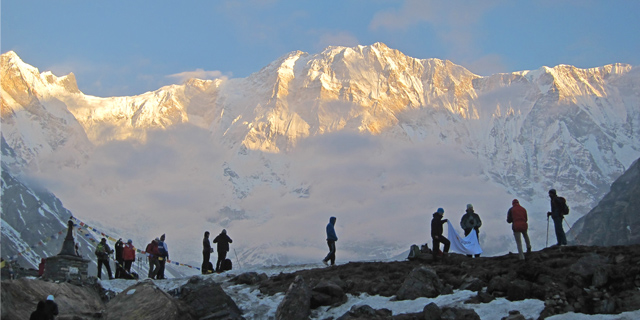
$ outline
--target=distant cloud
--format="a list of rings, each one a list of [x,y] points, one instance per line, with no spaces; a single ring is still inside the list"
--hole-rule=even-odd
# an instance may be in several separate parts
[[[165,76],[168,78],[176,79],[181,82],[183,82],[189,79],[194,78],[205,80],[210,80],[220,78],[224,78],[226,77],[222,72],[217,70],[211,71],[206,71],[202,69],[197,69],[193,71],[187,71]]]

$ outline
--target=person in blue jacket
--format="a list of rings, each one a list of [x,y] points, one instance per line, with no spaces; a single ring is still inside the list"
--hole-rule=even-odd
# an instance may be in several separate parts
[[[331,217],[329,222],[326,227],[327,241],[328,246],[330,251],[326,257],[322,260],[325,265],[328,265],[328,261],[330,260],[332,266],[335,265],[335,254],[336,250],[335,243],[338,239],[335,231],[335,227],[336,217]]]

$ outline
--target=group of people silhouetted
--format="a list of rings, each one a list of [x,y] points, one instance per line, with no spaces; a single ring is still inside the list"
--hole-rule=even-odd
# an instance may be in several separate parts
[[[218,259],[217,260],[215,270],[210,260],[210,254],[214,252],[209,239],[210,234],[209,230],[204,233],[203,244],[203,262],[201,268],[202,274],[209,274],[214,272],[218,273],[231,270],[232,266],[231,260],[226,258],[229,250],[229,244],[233,242],[231,238],[228,235],[226,229],[223,229],[219,235],[214,238],[213,243],[217,244]]]
[[[526,253],[531,253],[531,245],[528,233],[528,218],[526,209],[521,206],[517,198],[512,201],[512,207],[508,209],[507,216],[507,222],[511,224],[518,251],[518,258],[523,261],[525,257],[522,246],[522,238],[524,238],[526,247]],[[564,217],[570,211],[564,198],[558,196],[555,188],[548,191],[551,202],[551,211],[547,213],[547,220],[551,217],[553,221],[557,240],[556,246],[561,246],[567,244],[566,236],[562,224]],[[431,223],[431,235],[433,243],[433,257],[435,261],[447,255],[451,244],[449,240],[443,236],[443,224],[449,221],[443,218],[444,214],[444,208],[438,208],[434,214]],[[482,221],[477,213],[475,213],[472,205],[468,203],[466,211],[461,220],[460,224],[467,237],[474,229],[479,241],[479,229],[482,225]],[[440,248],[440,244],[444,244],[441,252]]]

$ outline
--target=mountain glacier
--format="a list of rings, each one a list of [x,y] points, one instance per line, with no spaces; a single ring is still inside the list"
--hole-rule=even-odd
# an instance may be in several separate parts
[[[73,212],[114,226],[125,217],[132,222],[121,227],[153,239],[163,224],[176,227],[178,247],[194,246],[193,229],[227,227],[246,240],[238,244],[241,258],[248,263],[275,263],[296,259],[314,259],[323,255],[323,226],[330,215],[339,215],[338,230],[350,235],[342,245],[350,258],[387,258],[405,250],[413,242],[427,242],[430,213],[443,205],[454,221],[462,215],[466,203],[472,202],[485,221],[481,236],[488,253],[508,251],[509,228],[503,224],[510,200],[515,197],[529,209],[532,229],[544,233],[544,214],[548,209],[547,189],[556,188],[570,203],[573,221],[590,210],[608,190],[609,186],[640,154],[640,77],[638,69],[621,63],[586,70],[566,65],[481,77],[447,60],[412,58],[379,42],[370,46],[330,47],[317,54],[293,51],[244,79],[192,80],[131,97],[94,97],[81,93],[72,74],[60,78],[23,63],[14,51],[2,54],[2,135],[17,156],[6,158],[9,170],[42,182],[69,205]],[[186,259],[197,259],[197,249],[183,253]]]

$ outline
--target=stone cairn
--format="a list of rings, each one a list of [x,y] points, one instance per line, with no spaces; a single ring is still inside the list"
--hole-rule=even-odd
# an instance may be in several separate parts
[[[81,257],[75,250],[75,243],[73,235],[73,228],[74,224],[71,218],[68,222],[68,231],[63,243],[62,249],[58,255],[45,258],[45,268],[43,276],[44,279],[59,281],[65,281],[75,283],[81,283],[87,279],[88,275],[88,268],[90,261]]]

